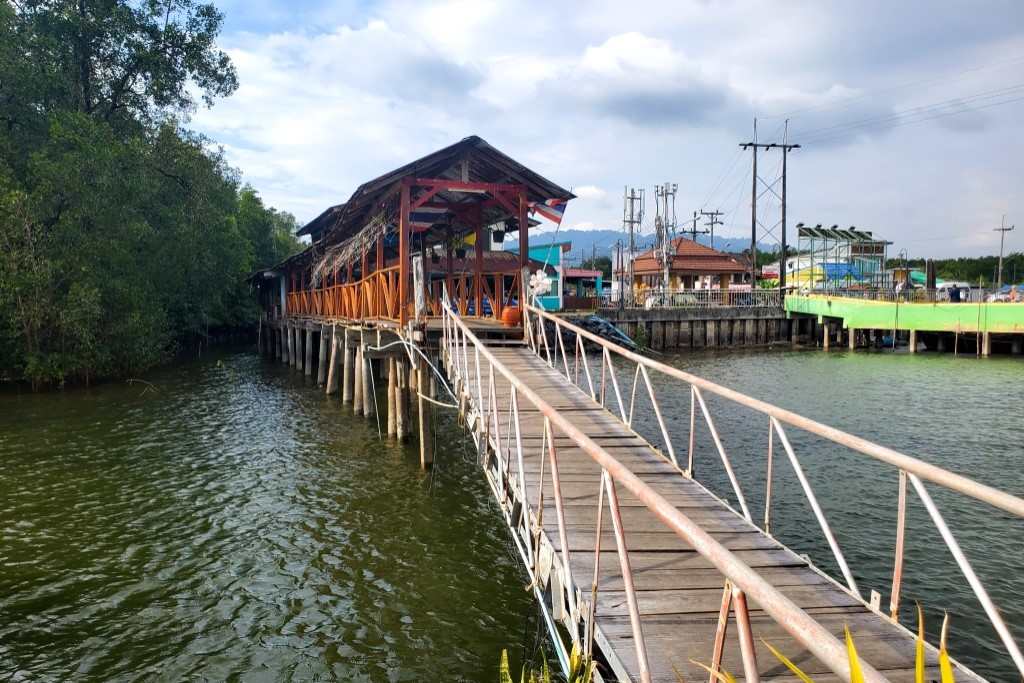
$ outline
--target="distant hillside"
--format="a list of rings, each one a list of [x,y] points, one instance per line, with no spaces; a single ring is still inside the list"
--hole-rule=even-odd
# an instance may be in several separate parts
[[[571,229],[558,231],[557,236],[554,231],[531,234],[531,244],[538,245],[548,244],[554,240],[560,242],[572,242],[571,255],[572,260],[590,259],[592,254],[611,257],[619,240],[626,242],[629,237],[620,229],[597,229],[589,230]],[[749,247],[749,236],[716,235],[714,247],[720,250],[738,253]],[[647,233],[634,237],[638,249],[650,248],[654,243],[654,234]],[[774,251],[778,246],[759,242],[758,249],[762,251]],[[697,241],[705,245],[710,245],[710,238],[706,235],[697,235]],[[506,248],[516,248],[518,242],[510,237],[506,241]],[[686,234],[678,233],[687,238]]]

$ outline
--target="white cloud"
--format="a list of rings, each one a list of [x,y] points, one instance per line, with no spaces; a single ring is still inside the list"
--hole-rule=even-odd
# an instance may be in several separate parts
[[[1013,65],[964,73],[965,65],[992,65],[1024,51],[1024,32],[1013,8],[959,21],[957,12],[942,10],[913,28],[877,20],[890,12],[887,5],[868,3],[853,10],[802,0],[779,7],[734,0],[720,2],[636,0],[625,7],[611,0],[572,5],[504,0],[388,0],[376,6],[353,2],[307,8],[290,23],[284,9],[275,15],[276,33],[234,32],[223,41],[238,69],[241,86],[235,96],[195,115],[193,125],[223,144],[228,157],[269,202],[309,220],[327,206],[345,200],[358,183],[473,133],[578,194],[566,213],[567,227],[617,227],[621,221],[620,187],[679,182],[678,212],[681,217],[702,206],[730,211],[725,223],[742,229],[749,216],[749,157],[740,156],[736,144],[749,137],[751,117],[760,114],[762,141],[780,134],[782,119],[764,117],[791,112],[791,140],[814,142],[790,157],[790,220],[858,225],[938,256],[964,246],[950,241],[927,241],[930,234],[979,234],[966,248],[985,251],[991,239],[979,224],[1024,200],[1020,171],[1010,164],[1024,149],[1012,105],[886,130],[880,125],[833,129],[841,135],[810,134],[945,99],[968,95],[1016,82]],[[778,158],[765,155],[760,173],[769,176]]]

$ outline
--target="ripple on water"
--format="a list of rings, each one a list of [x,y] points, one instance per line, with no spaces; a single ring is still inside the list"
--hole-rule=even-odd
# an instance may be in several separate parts
[[[0,395],[0,616],[0,678],[50,680],[222,679],[243,674],[246,680],[329,678],[374,681],[422,680],[442,672],[452,680],[490,678],[502,647],[533,647],[533,609],[473,463],[463,459],[457,429],[440,430],[439,465],[429,478],[417,470],[415,453],[378,440],[374,426],[348,415],[300,377],[243,353],[169,369],[152,376],[157,392],[114,384],[78,392],[33,396]]]

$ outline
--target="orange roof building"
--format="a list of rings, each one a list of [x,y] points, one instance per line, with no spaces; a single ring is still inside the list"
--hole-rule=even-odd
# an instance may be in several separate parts
[[[670,287],[674,289],[681,288],[690,289],[700,285],[723,288],[728,288],[729,284],[744,282],[747,276],[748,269],[742,262],[730,255],[716,250],[689,239],[678,237],[672,240],[670,272]],[[656,250],[650,249],[637,255],[634,261],[634,288],[659,287],[663,284],[663,269]]]

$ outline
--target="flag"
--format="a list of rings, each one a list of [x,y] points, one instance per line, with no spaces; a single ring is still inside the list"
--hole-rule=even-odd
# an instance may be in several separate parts
[[[549,220],[557,224],[561,223],[566,206],[566,200],[560,199],[548,199],[543,202],[529,202],[529,208],[532,213],[536,213]]]

